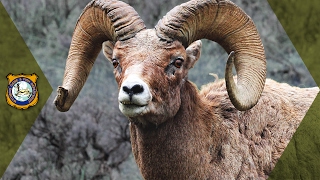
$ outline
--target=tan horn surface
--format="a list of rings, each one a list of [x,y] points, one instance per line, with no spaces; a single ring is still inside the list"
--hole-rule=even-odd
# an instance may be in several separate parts
[[[170,11],[160,20],[156,26],[157,35],[161,38],[168,41],[179,40],[186,47],[195,41],[203,38],[218,42],[228,53],[235,52],[232,56],[233,60],[226,64],[232,68],[234,62],[237,73],[237,83],[227,82],[234,79],[231,71],[225,75],[227,90],[231,101],[238,110],[247,110],[253,107],[258,101],[263,90],[266,77],[266,62],[263,45],[257,30],[251,18],[242,10],[232,2],[225,0],[192,0],[188,2],[176,7]]]
[[[58,94],[55,99],[54,103],[59,111],[68,111],[80,92],[89,74],[95,60],[101,49],[103,41],[110,41],[125,40],[131,38],[138,32],[146,28],[145,27],[144,23],[134,9],[127,4],[120,1],[112,0],[93,0],[85,7],[76,24],[73,34],[68,56],[67,58],[65,72],[62,86],[58,87]]]

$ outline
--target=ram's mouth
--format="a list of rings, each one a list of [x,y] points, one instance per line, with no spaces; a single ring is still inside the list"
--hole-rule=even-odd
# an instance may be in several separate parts
[[[121,104],[129,107],[143,107],[147,105],[142,104],[144,105],[137,104],[131,101],[120,101]]]
[[[119,108],[122,113],[126,116],[129,117],[133,117],[140,116],[144,113],[145,113],[148,108],[148,104],[140,104],[136,102],[128,101],[119,101]]]

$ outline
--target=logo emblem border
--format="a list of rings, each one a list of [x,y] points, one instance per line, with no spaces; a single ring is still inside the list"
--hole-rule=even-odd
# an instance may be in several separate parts
[[[36,105],[39,99],[39,95],[38,90],[36,83],[38,77],[35,73],[28,75],[22,73],[17,75],[12,75],[14,74],[10,73],[6,76],[8,81],[8,86],[6,92],[6,100],[8,104],[9,105],[17,109],[22,110],[28,109],[28,108]],[[28,83],[30,85],[32,89],[32,93],[29,99],[25,101],[22,103],[16,99],[14,97],[12,93],[12,89],[15,84],[20,81],[24,81]]]

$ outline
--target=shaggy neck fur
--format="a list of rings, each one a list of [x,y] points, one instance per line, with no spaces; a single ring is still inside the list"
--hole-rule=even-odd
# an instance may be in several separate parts
[[[181,90],[181,102],[183,102],[176,116],[157,126],[142,127],[141,125],[131,123],[131,136],[133,152],[138,165],[145,179],[195,179],[201,175],[203,176],[204,172],[207,168],[203,167],[209,164],[210,156],[210,149],[212,125],[209,121],[214,115],[207,105],[205,105],[199,97],[196,87],[191,83],[187,81],[183,88]],[[197,123],[192,121],[200,121]]]

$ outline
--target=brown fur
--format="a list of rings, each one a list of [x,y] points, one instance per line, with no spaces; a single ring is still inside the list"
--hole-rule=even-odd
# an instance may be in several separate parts
[[[91,1],[78,20],[71,43],[63,84],[58,90],[58,94],[54,102],[59,111],[67,111],[75,100],[84,84],[103,41],[112,41],[103,44],[104,53],[114,66],[114,75],[119,87],[119,110],[128,117],[131,123],[131,137],[134,156],[144,179],[263,179],[267,178],[318,92],[318,88],[302,89],[268,80],[258,104],[256,103],[262,90],[266,72],[266,65],[263,47],[253,22],[242,10],[229,1],[190,1],[173,9],[152,29],[146,29],[142,21],[132,7],[120,1]],[[187,74],[200,57],[201,41],[191,42],[203,38],[218,42],[229,53],[234,50],[235,56],[234,63],[240,79],[237,85],[233,84],[231,71],[226,75],[231,102],[228,95],[224,81],[220,81],[204,86],[200,92],[188,79]],[[226,65],[232,65],[232,57]]]
[[[181,90],[181,106],[176,116],[157,126],[142,127],[138,124],[132,123],[131,128],[132,148],[138,165],[145,179],[256,179],[266,179],[273,168],[318,92],[318,88],[309,88],[303,89],[278,83],[268,78],[265,88],[257,105],[250,110],[243,112],[236,110],[231,103],[226,92],[224,80],[204,86],[199,95],[195,86],[188,81]]]
[[[114,45],[109,43],[104,44],[105,54],[108,59],[119,59],[119,66],[114,71],[119,87],[128,76],[136,74],[149,85],[152,96],[152,100],[148,105],[147,111],[134,117],[128,117],[131,123],[131,139],[134,156],[142,174],[145,179],[265,179],[274,167],[318,92],[319,88],[303,88],[292,87],[286,84],[267,79],[264,90],[258,103],[252,109],[245,111],[238,111],[232,104],[229,98],[224,79],[219,81],[203,86],[200,92],[187,78],[188,71],[200,57],[201,41],[193,43],[185,50],[181,44],[176,41],[169,43],[160,41],[151,29],[138,33],[136,37],[124,42],[118,42]],[[174,75],[166,73],[165,69],[169,64],[171,58],[179,55],[185,60],[182,67],[176,70]]]

